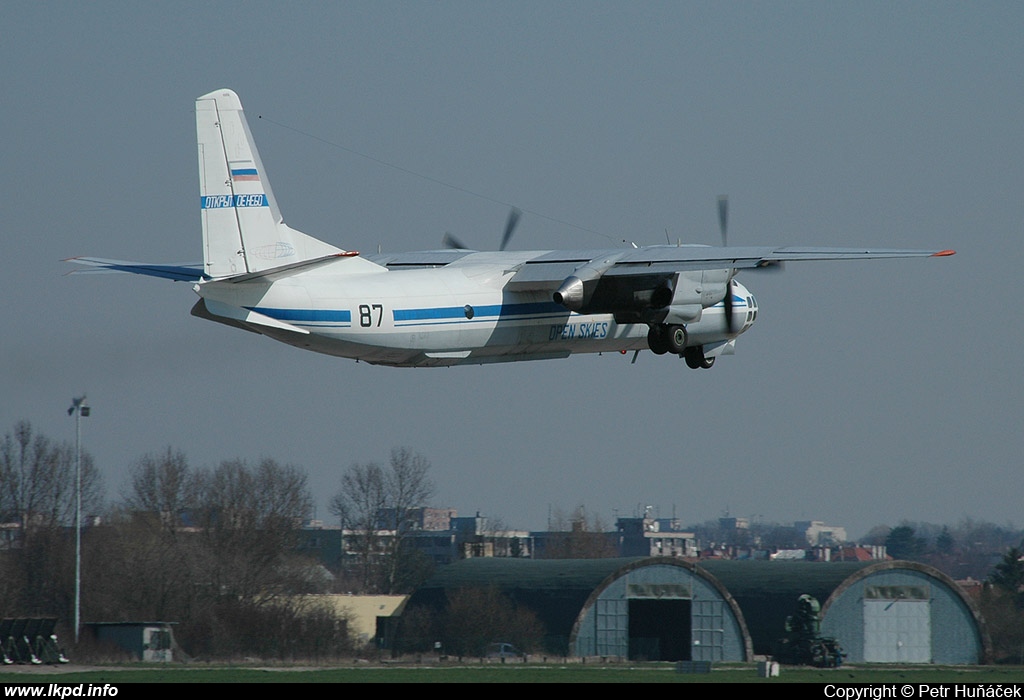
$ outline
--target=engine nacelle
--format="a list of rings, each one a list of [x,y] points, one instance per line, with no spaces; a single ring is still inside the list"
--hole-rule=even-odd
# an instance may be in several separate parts
[[[721,269],[720,270],[686,271],[678,273],[675,278],[652,292],[650,299],[651,312],[645,314],[647,322],[669,324],[687,324],[699,321],[705,308],[712,306],[724,298],[733,270]]]
[[[612,256],[582,265],[566,278],[552,295],[553,301],[569,310],[581,313],[613,313],[620,322],[642,322],[654,324],[686,324],[700,321],[704,309],[715,305],[724,299],[733,270],[725,269],[685,271],[670,275],[659,275],[619,277],[605,274],[621,256]]]
[[[596,259],[574,270],[573,274],[566,278],[552,296],[553,301],[572,311],[580,312],[588,305],[595,289],[606,271],[610,269],[623,254],[617,254],[604,259]]]
[[[580,311],[584,304],[587,294],[583,280],[574,275],[565,279],[558,289],[552,295],[553,301],[572,311]]]

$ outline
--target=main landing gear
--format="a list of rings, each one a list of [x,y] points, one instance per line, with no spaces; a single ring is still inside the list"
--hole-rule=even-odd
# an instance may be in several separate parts
[[[648,335],[648,343],[650,350],[659,356],[670,352],[683,358],[688,366],[693,369],[707,369],[712,367],[715,361],[715,357],[705,358],[702,346],[687,347],[688,337],[686,329],[683,325],[665,324],[651,325]]]

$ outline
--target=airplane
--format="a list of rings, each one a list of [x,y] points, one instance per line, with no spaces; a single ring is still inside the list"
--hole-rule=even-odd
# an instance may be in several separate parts
[[[448,249],[392,254],[363,255],[316,239],[285,225],[237,95],[229,89],[219,89],[197,98],[196,109],[203,250],[203,262],[183,265],[150,264],[80,256],[67,261],[97,268],[77,272],[129,272],[191,283],[199,299],[190,311],[195,316],[260,334],[296,347],[379,365],[411,367],[481,364],[567,357],[575,353],[633,352],[633,362],[642,350],[678,356],[692,369],[709,369],[719,356],[734,354],[735,340],[757,320],[758,307],[753,294],[734,277],[741,271],[771,269],[792,261],[935,257],[954,255],[954,251],[808,247],[739,247],[726,245],[727,199],[718,198],[722,245],[658,245],[617,249],[518,251],[505,250],[520,214],[513,208],[499,251],[473,251],[447,236]]]

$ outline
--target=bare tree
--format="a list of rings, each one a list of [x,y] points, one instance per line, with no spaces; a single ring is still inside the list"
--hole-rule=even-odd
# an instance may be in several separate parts
[[[102,546],[91,554],[90,562],[94,580],[87,588],[93,610],[110,617],[134,617],[140,619],[187,620],[195,606],[206,573],[203,567],[212,559],[203,551],[201,538],[185,526],[197,512],[200,502],[201,474],[191,468],[185,455],[168,447],[164,452],[144,455],[131,466],[119,508],[108,513],[108,525],[97,534]],[[116,579],[109,576],[110,571],[118,571]]]
[[[90,571],[94,581],[89,587],[91,608],[97,615],[112,618],[169,619],[181,622],[175,634],[194,653],[218,654],[267,652],[267,644],[282,651],[289,643],[281,637],[295,634],[300,625],[331,622],[315,611],[301,611],[291,596],[303,586],[308,562],[294,551],[302,524],[311,512],[312,500],[303,470],[267,459],[253,465],[241,460],[226,461],[211,469],[192,469],[182,453],[168,449],[164,453],[143,456],[134,466],[124,489],[124,505],[101,531],[104,546],[95,549]]]
[[[430,462],[421,455],[406,448],[392,449],[387,468],[375,463],[355,464],[342,474],[340,490],[331,501],[331,510],[341,521],[342,526],[347,532],[348,547],[356,557],[364,589],[392,593],[404,587],[404,574],[416,565],[417,554],[409,545],[409,536],[418,526],[414,514],[425,505],[434,494],[434,486],[429,474]]]
[[[209,559],[203,555],[198,538],[194,533],[183,533],[165,525],[155,514],[119,511],[113,511],[108,514],[103,525],[90,533],[89,544],[84,553],[84,606],[92,619],[151,619],[187,622],[197,607],[199,595],[208,588],[203,563]]]
[[[395,535],[388,549],[385,571],[385,592],[394,593],[403,588],[402,583],[410,583],[402,580],[404,573],[412,569],[422,568],[421,554],[410,547],[410,534],[419,526],[411,516],[414,510],[423,508],[434,494],[434,485],[429,476],[430,462],[422,456],[406,448],[400,448],[391,451],[388,470],[385,474],[386,492],[391,500],[386,510],[393,518]]]
[[[34,432],[29,422],[21,421],[0,442],[0,514],[4,521],[15,524],[20,541],[4,562],[4,599],[0,603],[9,614],[48,614],[69,615],[73,602],[71,594],[73,575],[73,542],[62,529],[74,524],[75,502],[75,451],[68,443],[57,443],[43,435]],[[102,505],[102,482],[90,456],[83,452],[81,463],[83,514],[98,514]]]
[[[294,467],[283,465],[265,458],[254,469],[241,460],[226,461],[201,476],[201,495],[197,523],[202,534],[211,582],[218,589],[250,601],[268,600],[287,587],[287,565],[303,522],[312,511],[312,498],[303,472]]]
[[[199,477],[190,467],[184,454],[168,447],[164,453],[143,455],[133,466],[130,472],[128,490],[124,497],[125,508],[138,514],[149,514],[157,517],[163,528],[173,531],[182,524],[182,517],[197,507],[200,487]]]
[[[357,563],[360,582],[363,590],[373,590],[382,554],[380,543],[383,538],[378,526],[379,515],[386,506],[385,481],[382,468],[377,463],[353,464],[341,477],[341,490],[331,500],[331,512],[339,518],[345,539],[344,547],[354,555]]]
[[[0,444],[0,514],[6,520],[20,523],[25,532],[38,527],[48,528],[72,524],[75,510],[75,450],[66,443],[56,443],[45,436],[34,432],[29,421],[20,421],[15,427],[14,434],[8,433]],[[102,506],[102,481],[89,453],[82,452],[82,500],[84,513],[98,514]]]

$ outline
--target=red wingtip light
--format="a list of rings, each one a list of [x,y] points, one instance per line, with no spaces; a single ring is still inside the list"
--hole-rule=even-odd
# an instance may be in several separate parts
[[[947,249],[933,254],[932,257],[943,257],[955,255],[956,251],[951,249]]]

